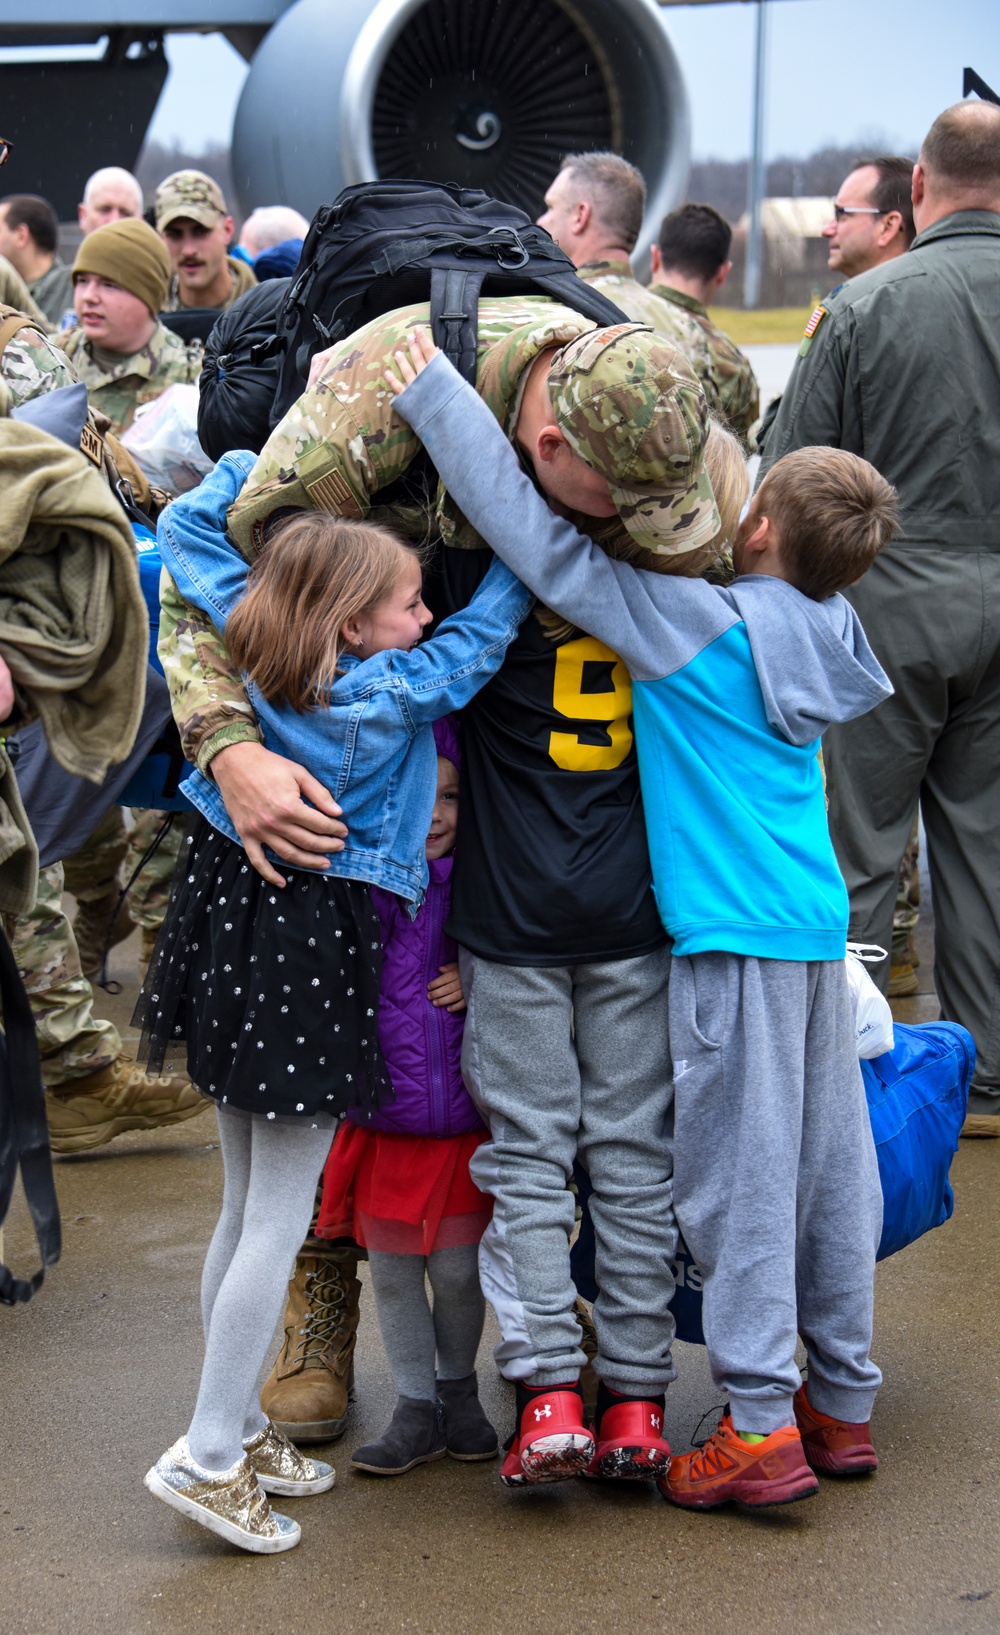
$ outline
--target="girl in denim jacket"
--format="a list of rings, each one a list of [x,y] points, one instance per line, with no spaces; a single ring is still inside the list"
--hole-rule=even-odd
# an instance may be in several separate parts
[[[433,721],[465,704],[496,671],[533,598],[503,564],[495,563],[472,602],[418,646],[431,615],[422,601],[420,555],[385,528],[314,513],[298,514],[277,532],[250,573],[225,534],[225,516],[254,462],[252,454],[228,455],[198,490],[174,503],[160,521],[159,552],[184,597],[210,614],[247,677],[266,746],[306,765],[349,812],[350,837],[325,870],[287,869],[284,889],[269,885],[251,866],[212,780],[194,769],[182,786],[197,810],[177,872],[175,889],[139,1002],[145,1049],[154,1068],[183,1045],[193,1083],[217,1104],[225,1176],[223,1206],[201,1279],[206,1356],[191,1426],[146,1475],[146,1486],[166,1503],[246,1550],[267,1554],[292,1548],[300,1539],[299,1524],[270,1510],[265,1493],[321,1493],[335,1481],[331,1467],[301,1456],[259,1410],[256,1385],[338,1120],[349,1106],[367,1110],[392,1098],[377,1039],[382,941],[371,886],[392,890],[415,916],[428,886],[426,839],[435,798],[436,762]]]

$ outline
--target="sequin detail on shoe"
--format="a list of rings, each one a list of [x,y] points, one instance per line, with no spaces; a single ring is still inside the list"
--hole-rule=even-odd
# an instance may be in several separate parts
[[[260,1486],[265,1492],[288,1496],[309,1496],[327,1491],[334,1486],[336,1478],[334,1469],[324,1462],[307,1457],[269,1420],[263,1430],[244,1447]]]
[[[294,1521],[271,1510],[248,1457],[244,1457],[223,1473],[210,1473],[194,1462],[185,1436],[176,1441],[147,1473],[143,1481],[150,1492],[193,1521],[249,1552],[266,1554],[283,1552],[297,1545],[302,1531]]]

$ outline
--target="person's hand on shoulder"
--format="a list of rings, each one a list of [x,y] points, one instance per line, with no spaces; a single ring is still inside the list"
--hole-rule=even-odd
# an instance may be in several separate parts
[[[409,356],[403,348],[393,353],[402,379],[398,378],[392,371],[387,369],[384,373],[384,377],[394,396],[400,395],[417,377],[440,351],[424,327],[417,324],[408,336]]]

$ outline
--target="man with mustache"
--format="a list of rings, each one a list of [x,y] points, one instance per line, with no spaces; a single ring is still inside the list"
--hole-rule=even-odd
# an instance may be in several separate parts
[[[166,246],[173,272],[164,311],[198,308],[225,310],[258,281],[246,263],[228,253],[235,227],[220,187],[210,176],[195,170],[181,170],[167,177],[158,187],[154,201],[156,227]]]

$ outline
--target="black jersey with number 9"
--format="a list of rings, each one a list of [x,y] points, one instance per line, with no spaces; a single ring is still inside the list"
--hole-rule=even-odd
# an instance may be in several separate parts
[[[665,936],[654,902],[632,727],[630,676],[616,654],[596,639],[578,632],[557,643],[532,613],[522,626],[499,671],[463,712],[462,799],[449,931],[459,943],[481,957],[503,963],[537,967],[638,957],[663,944]],[[492,558],[489,552],[444,550],[443,599],[453,607],[466,604]]]

